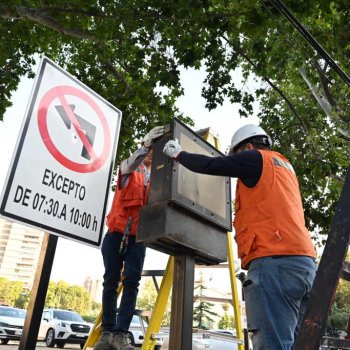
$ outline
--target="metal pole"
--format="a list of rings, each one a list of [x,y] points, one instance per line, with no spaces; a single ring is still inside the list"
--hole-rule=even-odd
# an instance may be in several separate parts
[[[58,237],[47,233],[45,233],[42,244],[40,255],[32,289],[22,334],[18,350],[35,350],[37,339],[39,329],[43,310],[52,267],[57,244]]]
[[[175,256],[174,267],[174,276],[172,300],[170,330],[169,349],[174,350],[187,350],[192,349],[192,333],[193,311],[194,272],[195,262],[194,257],[185,255],[183,256]]]
[[[335,71],[346,84],[350,87],[350,80],[349,76],[345,73],[333,59],[325,50],[308,31],[294,16],[289,10],[285,4],[280,0],[269,0],[279,12],[280,11],[287,19],[299,32],[302,36],[320,55]]]
[[[174,271],[174,258],[170,255],[167,265],[165,273],[161,283],[160,290],[157,297],[154,307],[153,311],[142,346],[141,350],[153,350],[155,345],[156,341],[154,334],[159,333],[162,320],[166,307],[173,281]]]

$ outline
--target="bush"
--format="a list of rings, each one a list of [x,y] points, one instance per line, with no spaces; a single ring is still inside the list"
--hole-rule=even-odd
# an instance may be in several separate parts
[[[85,315],[81,317],[87,322],[90,323],[95,323],[96,317],[97,316],[91,315]]]

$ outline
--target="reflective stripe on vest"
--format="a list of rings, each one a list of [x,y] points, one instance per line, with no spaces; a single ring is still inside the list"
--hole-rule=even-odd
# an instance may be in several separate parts
[[[298,182],[292,166],[288,160],[276,151],[259,150],[263,159],[263,169],[259,182],[252,188],[245,186],[241,179],[237,181],[234,225],[236,233],[235,237],[238,247],[238,254],[241,259],[242,267],[246,268],[249,262],[254,259],[260,257],[278,255],[301,255],[315,257],[315,252],[309,232],[305,226],[304,215]]]

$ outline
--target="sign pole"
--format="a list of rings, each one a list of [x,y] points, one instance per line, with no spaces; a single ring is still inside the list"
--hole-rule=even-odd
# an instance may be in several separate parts
[[[170,331],[169,348],[173,350],[192,349],[192,333],[193,311],[194,272],[195,270],[195,261],[194,257],[187,255],[176,255],[174,263],[174,275],[172,299],[171,312]]]
[[[42,314],[44,307],[50,276],[57,244],[58,237],[47,233],[45,233],[42,245],[37,268],[32,289],[22,334],[18,350],[35,350]]]

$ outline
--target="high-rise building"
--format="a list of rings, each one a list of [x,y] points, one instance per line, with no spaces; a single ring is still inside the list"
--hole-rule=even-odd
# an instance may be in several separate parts
[[[90,277],[86,277],[84,283],[84,287],[88,292],[90,295],[91,299],[95,301],[100,303],[102,300],[102,280],[98,279],[95,279],[89,276]]]
[[[0,276],[12,280],[25,282],[24,283],[25,288],[31,289],[36,271],[44,234],[45,232],[35,229],[16,223],[5,220],[0,218]]]

